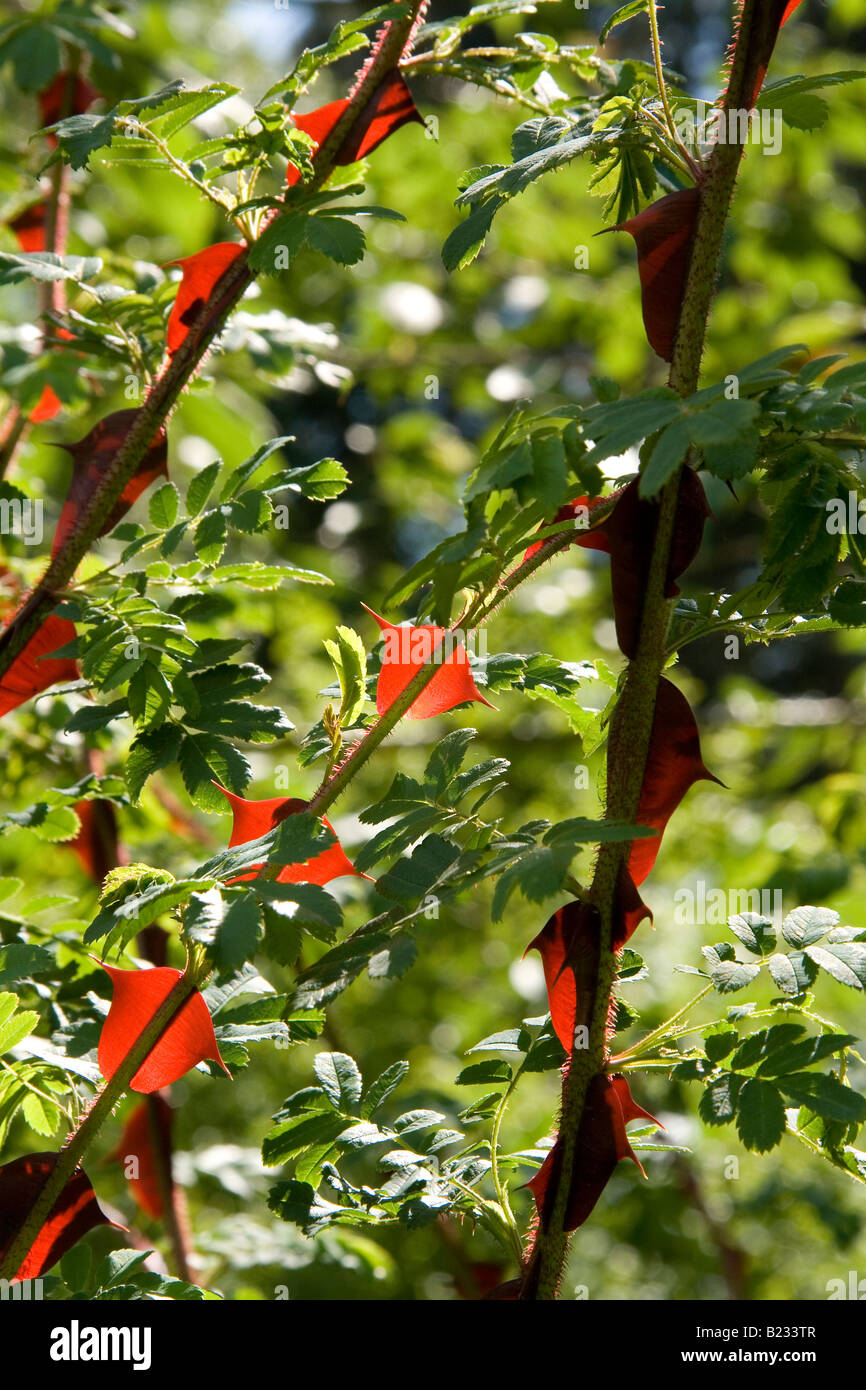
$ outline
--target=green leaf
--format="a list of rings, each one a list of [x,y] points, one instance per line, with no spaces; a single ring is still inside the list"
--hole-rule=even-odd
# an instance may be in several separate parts
[[[759,1066],[758,1075],[780,1076],[815,1064],[845,1049],[858,1040],[853,1035],[838,1033],[826,1033],[816,1037],[809,1037],[794,1041],[775,1049]]]
[[[25,1098],[22,1109],[25,1122],[37,1133],[46,1137],[51,1137],[56,1133],[60,1118],[60,1113],[56,1105],[52,1104],[41,1096],[31,1091]]]
[[[603,45],[613,28],[648,10],[649,0],[629,0],[629,2],[617,9],[604,25],[599,35],[598,42],[599,48]]]
[[[198,89],[181,91],[162,104],[162,112],[148,122],[150,128],[164,140],[170,140],[176,133],[207,112],[237,93],[241,89],[222,82],[214,82]]]
[[[699,1104],[699,1114],[704,1123],[711,1126],[720,1126],[731,1122],[735,1117],[739,1093],[745,1079],[733,1072],[726,1072],[707,1086],[703,1092]]]
[[[716,1064],[725,1058],[738,1046],[739,1036],[735,1028],[720,1024],[706,1031],[704,1035],[704,1046],[707,1057],[710,1062]]]
[[[289,268],[306,241],[311,219],[305,213],[289,212],[281,215],[268,224],[249,250],[249,262],[251,269],[263,274],[275,274]]]
[[[747,1149],[757,1152],[766,1152],[777,1146],[784,1134],[786,1126],[784,1101],[777,1088],[763,1079],[749,1078],[744,1081],[737,1098],[736,1127],[741,1140]]]
[[[156,492],[151,496],[149,504],[149,516],[151,524],[159,531],[163,531],[174,525],[177,518],[179,506],[179,495],[174,483],[168,482],[158,488]]]
[[[833,621],[845,627],[860,627],[866,624],[866,581],[858,579],[844,579],[831,596],[829,602],[829,614]]]
[[[860,1124],[866,1121],[866,1098],[844,1084],[835,1075],[805,1072],[778,1077],[779,1088],[798,1105],[807,1107],[825,1119]]]
[[[53,968],[55,963],[52,954],[44,947],[33,945],[26,945],[13,942],[6,946],[0,946],[0,986],[12,985]]]
[[[591,408],[587,413],[587,427],[597,442],[584,461],[588,465],[602,462],[611,457],[618,456],[679,418],[682,408],[680,402],[665,390],[662,395],[656,391]]]
[[[691,443],[690,423],[686,418],[676,419],[665,428],[659,437],[645,466],[640,473],[639,494],[643,497],[653,497],[660,491],[685,458]]]
[[[315,1073],[333,1107],[342,1113],[353,1114],[361,1098],[362,1084],[361,1073],[353,1059],[346,1054],[334,1052],[317,1054],[313,1063]]]
[[[771,956],[767,963],[771,975],[777,986],[784,995],[793,998],[805,992],[814,981],[818,973],[818,967],[802,952],[792,952],[787,954],[778,953]]]
[[[731,1065],[732,1069],[738,1071],[751,1067],[778,1049],[784,1047],[797,1040],[804,1031],[801,1024],[780,1024],[767,1029],[761,1029],[750,1035],[745,1039],[732,1058]]]
[[[129,709],[137,728],[141,730],[157,728],[164,722],[172,703],[172,692],[167,680],[160,669],[150,661],[145,661],[133,675],[129,683],[128,692]]]
[[[28,1010],[15,1013],[18,1003],[17,995],[3,992],[0,996],[0,1055],[11,1050],[30,1034],[39,1022],[39,1013]]]
[[[263,929],[260,906],[253,893],[243,888],[228,888],[221,890],[214,888],[201,893],[192,893],[184,918],[184,929],[190,939],[207,946],[210,950],[217,969],[221,974],[237,971],[257,953]]]
[[[509,1082],[512,1076],[511,1069],[505,1061],[491,1059],[486,1061],[475,1063],[463,1069],[455,1079],[455,1085],[489,1085],[501,1082]]]
[[[791,945],[802,948],[811,945],[839,922],[839,914],[829,909],[809,906],[803,906],[797,908],[785,917],[782,924],[782,934]]]
[[[460,770],[470,744],[478,732],[470,727],[452,731],[437,743],[429,756],[423,780],[432,787],[434,796],[441,797],[449,784]]]
[[[306,240],[309,246],[321,252],[342,266],[349,266],[358,263],[363,257],[365,249],[365,239],[363,231],[356,223],[340,217],[321,215],[307,219]]]
[[[446,239],[441,252],[442,260],[446,270],[451,271],[464,268],[473,262],[480,252],[492,224],[494,216],[506,200],[502,197],[492,197],[473,208],[467,217],[454,228]]]
[[[390,1095],[401,1083],[409,1071],[409,1063],[405,1061],[399,1061],[389,1066],[370,1086],[364,1098],[361,1108],[361,1113],[363,1117],[367,1118],[376,1112]]]
[[[444,877],[460,856],[459,848],[438,835],[432,834],[425,837],[408,858],[400,859],[377,883],[377,890],[384,896],[403,901],[418,902]]]
[[[38,838],[50,843],[58,843],[75,838],[80,832],[81,827],[79,818],[71,806],[50,806],[46,803],[39,803],[29,811],[20,813],[12,812],[7,813],[7,819],[13,824],[31,829]]]
[[[161,881],[153,883],[142,891],[129,893],[119,902],[106,903],[85,931],[83,939],[85,946],[108,936],[110,946],[118,936],[122,942],[142,930],[162,915],[186,902],[193,893],[211,885],[197,878],[191,878],[168,882]]]
[[[814,964],[819,966],[839,982],[851,988],[862,990],[866,985],[866,945],[853,942],[823,946],[808,946],[805,953]]]
[[[531,1042],[531,1037],[526,1028],[515,1028],[497,1033],[486,1037],[466,1051],[469,1054],[480,1051],[498,1051],[523,1053],[527,1051]]]
[[[197,734],[187,733],[183,739],[177,759],[186,789],[193,801],[201,810],[225,812],[225,797],[212,785],[215,781],[237,794],[242,793],[250,778],[251,770],[246,758],[224,738],[205,733]]]
[[[218,563],[225,548],[227,537],[227,520],[222,509],[209,512],[204,515],[196,528],[194,542],[196,554],[203,564],[213,565]]]
[[[98,1268],[95,1277],[95,1282],[100,1290],[126,1283],[132,1273],[140,1269],[153,1252],[149,1250],[123,1249],[114,1251],[107,1255]]]
[[[189,725],[209,733],[254,743],[264,743],[287,734],[293,727],[279,707],[261,706],[244,701],[226,701],[215,708],[205,705],[205,712],[187,716]]]
[[[747,912],[731,917],[728,922],[729,928],[752,954],[764,956],[775,947],[776,939],[775,931],[770,920],[754,913]]]
[[[339,626],[337,630],[337,642],[326,639],[324,645],[335,667],[341,688],[341,703],[339,713],[339,721],[341,729],[351,729],[361,714],[366,698],[366,652],[362,639],[353,629]]]
[[[222,460],[214,460],[198,472],[191,482],[186,495],[186,507],[188,514],[192,517],[197,515],[202,511],[219,476],[223,466]]]
[[[368,973],[372,979],[392,979],[401,977],[413,966],[418,954],[418,947],[414,938],[407,934],[402,933],[390,939],[384,949],[371,956],[368,966]]]
[[[227,502],[239,493],[242,487],[246,486],[259,470],[265,461],[278,450],[293,442],[294,436],[280,436],[271,439],[261,446],[241,464],[230,473],[223,487],[220,502]]]
[[[9,285],[32,279],[43,282],[52,282],[64,280],[82,281],[94,278],[102,268],[102,262],[99,258],[75,256],[60,256],[48,252],[18,253],[0,252],[0,285]]]
[[[744,987],[753,981],[760,974],[760,966],[736,961],[733,957],[733,950],[728,943],[721,943],[713,947],[705,947],[701,948],[708,965],[710,977],[717,992],[733,992]]]
[[[89,1289],[93,1257],[91,1247],[84,1242],[80,1242],[63,1256],[60,1265],[61,1274],[64,1281],[72,1291]]]
[[[130,748],[124,771],[126,783],[134,805],[138,802],[142,788],[150,776],[156,771],[174,762],[177,758],[183,736],[180,728],[172,723],[138,736]]]

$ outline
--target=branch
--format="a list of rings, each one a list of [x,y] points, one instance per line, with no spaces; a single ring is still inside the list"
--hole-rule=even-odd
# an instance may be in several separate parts
[[[0,1262],[0,1278],[13,1279],[30,1250],[38,1233],[79,1164],[85,1152],[127,1089],[131,1080],[161,1035],[196,987],[197,979],[195,973],[189,974],[189,966],[132,1046],[118,1069],[98,1094],[75,1132],[70,1136],[30,1210],[23,1214],[21,1224]]]
[[[0,637],[0,678],[4,675],[55,606],[58,594],[72,581],[75,570],[100,533],[130,479],[134,476],[152,441],[230,314],[254,277],[246,253],[238,257],[216,285],[211,299],[205,304],[178,351],[153,384],[133,426],[90,497],[77,526],[49,564],[37,586]],[[389,73],[398,65],[424,0],[406,0],[405,15],[390,22],[360,77],[342,117],[313,158],[315,173],[312,183],[298,186],[304,196],[322,186],[332,173],[343,141]]]
[[[628,853],[628,844],[602,844],[588,900],[599,910],[601,935],[588,1048],[573,1050],[564,1087],[560,1132],[563,1154],[545,1222],[539,1228],[523,1274],[521,1299],[554,1300],[567,1252],[568,1234],[565,1229],[568,1201],[574,1174],[578,1135],[589,1085],[606,1064],[608,1019],[618,964],[612,942],[614,906],[620,872]],[[644,603],[639,642],[612,719],[608,747],[606,817],[635,821],[648,753],[659,680],[665,663],[665,646],[671,603],[664,595],[680,480],[681,468],[667,483],[660,496],[657,532]],[[710,157],[702,187],[696,230],[668,383],[684,397],[697,389],[711,302],[719,267],[725,226],[743,147],[718,143]],[[751,57],[756,29],[767,21],[762,0],[744,0],[728,89],[724,101],[725,109],[750,106],[757,68]]]

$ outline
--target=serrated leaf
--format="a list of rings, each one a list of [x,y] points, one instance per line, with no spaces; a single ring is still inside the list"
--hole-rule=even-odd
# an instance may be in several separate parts
[[[472,1064],[462,1070],[455,1079],[455,1085],[487,1085],[510,1081],[512,1076],[511,1069],[505,1061],[491,1059]]]
[[[218,509],[204,514],[195,531],[194,544],[196,554],[203,564],[214,565],[218,563],[224,551],[227,539],[227,520],[222,510]]]
[[[863,990],[866,986],[866,946],[855,942],[847,943],[843,942],[825,947],[807,946],[805,953],[813,963],[823,969],[840,983],[852,988]]]
[[[159,531],[164,531],[173,526],[177,518],[179,507],[179,495],[174,483],[168,482],[160,486],[150,499],[149,504],[149,516],[151,524]]]
[[[726,1072],[707,1086],[702,1093],[699,1105],[699,1113],[702,1120],[710,1126],[720,1126],[731,1122],[735,1117],[738,1095],[745,1079],[732,1072]]]
[[[366,1118],[373,1114],[385,1101],[392,1092],[398,1087],[409,1071],[409,1063],[405,1061],[398,1061],[390,1066],[371,1084],[363,1101],[360,1113]]]
[[[800,906],[785,917],[782,924],[782,934],[791,945],[802,948],[811,945],[839,922],[839,914],[829,909],[810,906]]]
[[[362,1084],[361,1074],[353,1058],[343,1053],[319,1053],[314,1059],[314,1071],[324,1091],[334,1108],[344,1113],[353,1113],[361,1098]]]
[[[736,1127],[741,1140],[747,1149],[757,1152],[767,1152],[776,1146],[784,1135],[786,1126],[784,1101],[776,1087],[759,1078],[749,1078],[744,1081],[737,1098]]]
[[[754,913],[748,912],[731,917],[728,921],[729,928],[752,954],[763,956],[772,949],[776,941],[775,931],[770,920]]]
[[[316,216],[308,219],[306,229],[306,241],[309,246],[321,252],[342,266],[356,265],[363,257],[365,248],[365,239],[363,231],[357,224],[344,218],[329,216]]]
[[[172,704],[172,691],[162,671],[152,662],[145,660],[129,681],[128,694],[129,709],[137,729],[144,730],[159,727],[164,721]]]
[[[845,1085],[835,1075],[805,1072],[778,1077],[778,1087],[797,1104],[808,1108],[825,1119],[860,1124],[866,1120],[866,1099],[857,1092]]]
[[[130,748],[124,771],[127,786],[133,803],[137,803],[143,786],[152,773],[174,762],[177,758],[183,736],[180,728],[172,723],[138,736]]]
[[[192,517],[197,515],[202,511],[218,478],[223,466],[221,460],[214,460],[198,472],[191,482],[186,495],[186,507],[188,514]]]
[[[177,758],[185,786],[191,798],[200,809],[220,813],[224,810],[225,798],[213,783],[217,782],[240,795],[250,779],[251,769],[245,757],[224,738],[205,733],[193,734],[187,733],[184,737]]]

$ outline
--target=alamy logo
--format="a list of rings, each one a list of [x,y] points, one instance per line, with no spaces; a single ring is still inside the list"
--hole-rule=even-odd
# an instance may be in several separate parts
[[[703,880],[698,880],[694,889],[688,888],[678,889],[674,895],[674,921],[680,925],[721,925],[726,923],[730,917],[748,913],[760,916],[770,921],[778,928],[781,924],[783,916],[783,897],[781,889],[732,889],[726,892],[719,888],[708,889]]]
[[[782,112],[778,110],[746,108],[726,110],[698,99],[693,110],[691,106],[680,106],[674,114],[674,123],[682,139],[704,152],[718,144],[738,144],[755,143],[761,145],[763,155],[778,155],[782,146]]]
[[[0,534],[19,537],[28,545],[41,544],[43,537],[43,499],[19,498],[1,498],[0,503]]]
[[[43,1281],[39,1279],[30,1279],[10,1281],[4,1278],[0,1278],[0,1300],[27,1301],[41,1301],[43,1297]]]
[[[134,1370],[148,1370],[151,1365],[151,1346],[152,1330],[147,1327],[106,1327],[80,1326],[78,1320],[72,1320],[70,1327],[55,1327],[51,1333],[50,1358],[55,1361],[132,1361]]]
[[[860,1278],[858,1271],[849,1270],[847,1282],[841,1278],[836,1278],[828,1280],[825,1287],[829,1300],[845,1300],[862,1301],[866,1300],[866,1278]]]

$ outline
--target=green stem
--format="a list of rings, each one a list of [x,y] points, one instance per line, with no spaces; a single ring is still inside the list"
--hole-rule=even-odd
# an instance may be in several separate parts
[[[631,1059],[648,1050],[660,1039],[664,1039],[678,1022],[686,1016],[696,1004],[712,991],[713,985],[709,984],[664,1022],[638,1042],[610,1059],[611,1066],[617,1066],[627,1059]]]
[[[679,137],[678,132],[674,123],[667,92],[661,55],[661,41],[659,32],[656,0],[649,0],[648,15],[651,32],[651,42],[654,67],[659,95],[664,111],[669,134],[674,141],[678,141]]]
[[[628,855],[628,845],[602,844],[589,897],[599,912],[601,928],[589,1046],[573,1050],[564,1087],[559,1140],[563,1155],[524,1274],[522,1298],[555,1300],[567,1251],[566,1219],[583,1110],[591,1081],[605,1066],[608,1018],[616,972],[616,955],[611,942],[620,873]],[[656,534],[645,594],[638,645],[612,719],[608,747],[606,816],[633,822],[637,814],[660,679],[666,658],[666,638],[671,605],[665,592],[680,480],[679,469],[660,493]],[[696,390],[713,291],[721,255],[723,235],[742,150],[740,146],[718,144],[712,152],[702,187],[688,274],[673,351],[669,383],[680,395],[689,396]],[[754,74],[748,51],[756,12],[761,10],[761,0],[744,0],[726,103],[736,107],[750,103]]]
[[[511,1079],[497,1106],[491,1130],[491,1176],[500,1206],[506,1214],[517,1235],[517,1230],[507,1191],[499,1173],[499,1136],[509,1100],[522,1073],[521,1067]],[[519,1236],[516,1243],[518,1261],[523,1257]]]

